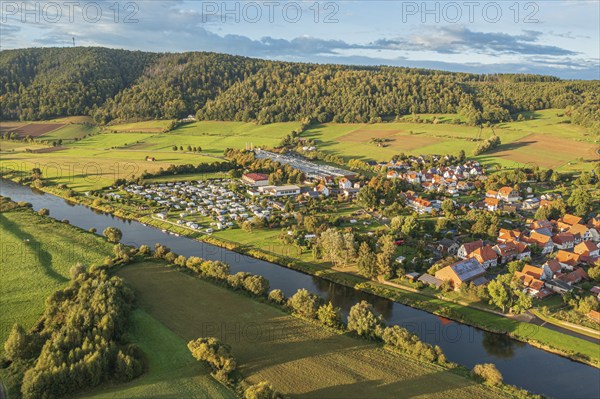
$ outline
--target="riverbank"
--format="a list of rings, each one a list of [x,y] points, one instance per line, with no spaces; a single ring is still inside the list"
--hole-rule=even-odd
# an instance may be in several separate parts
[[[224,241],[213,236],[198,237],[197,233],[173,226],[165,226],[147,214],[116,208],[110,205],[94,204],[94,198],[82,196],[66,198],[65,191],[54,187],[43,187],[44,191],[103,212],[107,212],[119,217],[135,220],[162,229],[174,230],[181,235],[224,248],[239,253],[280,265],[306,274],[313,275],[338,284],[382,297],[399,303],[491,332],[505,334],[517,340],[545,350],[599,368],[600,361],[598,351],[598,345],[532,324],[511,319],[481,310],[393,287],[389,287],[354,275],[325,268],[313,264],[235,243]]]

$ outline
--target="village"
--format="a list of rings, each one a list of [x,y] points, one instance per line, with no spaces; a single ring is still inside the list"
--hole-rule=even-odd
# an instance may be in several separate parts
[[[449,201],[452,208],[503,216],[502,226],[494,237],[470,240],[474,236],[467,231],[443,230],[443,237],[436,240],[433,235],[425,231],[426,246],[419,266],[407,243],[416,244],[415,237],[402,234],[395,236],[396,250],[393,280],[460,292],[465,286],[482,287],[502,275],[511,274],[510,290],[540,301],[552,296],[572,293],[595,296],[600,302],[600,287],[590,285],[587,270],[596,266],[599,258],[600,218],[596,216],[588,220],[565,212],[556,219],[536,219],[533,214],[541,208],[551,207],[554,202],[562,199],[560,193],[550,192],[535,195],[531,185],[522,185],[519,190],[510,186],[503,186],[496,190],[485,189],[488,172],[476,161],[437,156],[412,156],[372,165],[384,172],[383,178],[400,188],[396,200],[405,204],[402,213],[417,220],[439,220],[449,216],[444,204]],[[374,239],[390,232],[393,221],[377,203],[369,210],[360,202],[360,193],[367,190],[376,176],[369,179],[354,172],[313,162],[296,155],[283,154],[257,149],[255,153],[257,159],[268,159],[282,165],[288,165],[303,173],[304,178],[301,184],[270,184],[270,174],[248,169],[240,177],[145,184],[130,183],[126,187],[114,188],[105,194],[108,199],[119,200],[123,195],[135,198],[140,209],[152,210],[152,218],[206,235],[225,230],[258,226],[264,229],[284,229],[285,242],[314,251],[323,228],[307,229],[299,220],[308,215],[307,204],[353,204],[354,215],[334,224],[336,229],[356,233],[356,238]],[[594,309],[588,317],[600,322],[599,315]],[[321,218],[323,225],[332,224]]]

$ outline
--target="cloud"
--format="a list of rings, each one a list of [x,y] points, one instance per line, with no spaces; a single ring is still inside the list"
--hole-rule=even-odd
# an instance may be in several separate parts
[[[259,38],[252,38],[242,34],[225,33],[230,26],[220,22],[219,15],[203,15],[201,11],[191,8],[181,1],[157,2],[143,2],[134,17],[138,22],[126,24],[123,20],[128,10],[121,10],[119,23],[115,22],[110,7],[114,2],[102,1],[103,12],[101,21],[92,24],[77,16],[73,22],[67,21],[51,24],[22,24],[18,21],[9,21],[1,26],[3,47],[52,46],[63,46],[70,45],[74,36],[78,45],[93,45],[153,51],[213,51],[262,58],[296,61],[375,65],[384,64],[480,73],[493,72],[515,72],[552,74],[563,77],[572,78],[578,73],[590,79],[598,79],[598,60],[586,60],[585,56],[570,49],[544,43],[545,36],[554,34],[533,30],[524,30],[516,34],[500,32],[481,32],[459,26],[447,26],[423,27],[404,36],[396,35],[365,42],[351,41],[356,36],[348,35],[349,40],[318,38],[319,33],[291,38],[285,38],[269,35]],[[452,55],[473,55],[480,63],[453,63],[436,61],[437,56]]]
[[[413,34],[406,38],[382,39],[372,42],[368,47],[382,49],[415,51],[420,49],[437,52],[443,54],[456,54],[468,52],[497,56],[504,54],[539,55],[550,55],[561,56],[578,54],[570,50],[554,46],[535,43],[539,40],[543,33],[538,31],[524,30],[520,35],[513,35],[497,32],[476,32],[464,27],[455,27],[451,26],[436,28]]]

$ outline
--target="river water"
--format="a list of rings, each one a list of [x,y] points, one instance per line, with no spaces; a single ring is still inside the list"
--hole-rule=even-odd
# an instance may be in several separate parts
[[[270,281],[271,289],[279,288],[288,296],[300,288],[305,288],[340,307],[345,316],[353,305],[363,299],[369,301],[389,324],[398,324],[417,334],[423,341],[440,346],[449,360],[470,368],[479,363],[495,363],[507,383],[521,387],[533,392],[556,398],[600,398],[600,370],[533,347],[502,335],[490,333],[385,299],[264,261],[243,255],[212,245],[181,237],[174,236],[135,221],[123,220],[109,214],[100,213],[82,205],[75,205],[61,198],[1,179],[0,194],[11,198],[15,201],[25,201],[31,203],[34,209],[46,208],[50,210],[50,216],[59,220],[68,219],[71,224],[85,229],[96,228],[99,233],[111,225],[119,228],[123,234],[122,243],[137,246],[144,244],[153,247],[155,243],[164,244],[176,253],[186,256],[197,256],[212,260],[221,260],[230,264],[232,272],[244,271],[262,275]],[[534,336],[537,328],[531,325],[530,335]]]

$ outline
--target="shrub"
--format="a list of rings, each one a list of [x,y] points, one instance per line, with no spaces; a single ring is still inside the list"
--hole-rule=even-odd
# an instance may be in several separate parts
[[[472,371],[472,375],[476,378],[490,385],[498,385],[502,383],[503,377],[494,364],[490,363],[480,364],[475,365]]]
[[[107,227],[103,232],[103,234],[107,239],[109,242],[117,244],[122,238],[122,233],[118,228],[114,227]]]
[[[200,361],[205,361],[212,367],[214,376],[223,381],[228,380],[229,374],[235,370],[237,366],[236,362],[230,352],[230,347],[214,337],[210,337],[206,338],[199,338],[188,343],[188,347],[194,358]]]
[[[283,304],[285,301],[285,296],[282,290],[278,289],[274,289],[269,293],[268,298],[271,301],[278,304]]]
[[[50,212],[49,211],[47,208],[41,208],[38,212],[39,215],[42,216],[48,216]]]
[[[365,301],[362,301],[351,307],[348,318],[348,328],[350,331],[354,331],[360,336],[364,336],[370,338],[375,338],[381,336],[383,325],[384,324],[380,315],[376,315],[373,311],[373,306],[369,303]]]
[[[227,276],[227,282],[231,287],[235,289],[239,289],[243,288],[244,283],[244,279],[249,276],[250,276],[250,273],[242,272],[235,273],[237,274]]]
[[[244,399],[276,399],[281,398],[281,395],[277,392],[274,389],[269,383],[264,381],[258,383],[254,385],[249,386],[244,392]]]
[[[210,277],[221,280],[225,280],[229,274],[229,265],[219,261],[204,261],[200,266],[201,273],[208,277]]]
[[[143,255],[149,255],[151,251],[150,250],[149,246],[145,245],[141,245],[138,250],[139,253]]]
[[[310,293],[305,289],[301,288],[293,296],[288,299],[288,306],[296,313],[305,317],[310,318],[315,318],[317,313],[318,301],[318,297],[315,295]]]
[[[269,281],[262,276],[258,275],[251,275],[244,278],[243,285],[246,290],[251,293],[258,296],[265,296],[268,291],[270,286]]]
[[[28,356],[27,351],[29,339],[25,330],[20,324],[14,324],[9,336],[6,341],[4,345],[6,359],[7,358],[13,361],[19,359],[26,359]]]
[[[77,263],[77,264],[71,267],[69,271],[69,275],[71,280],[75,280],[80,274],[84,274],[86,272],[86,268],[83,264],[79,263]]]
[[[322,305],[318,308],[317,315],[318,320],[322,323],[327,326],[336,328],[340,326],[342,321],[339,309],[334,307],[330,301],[326,304]]]

